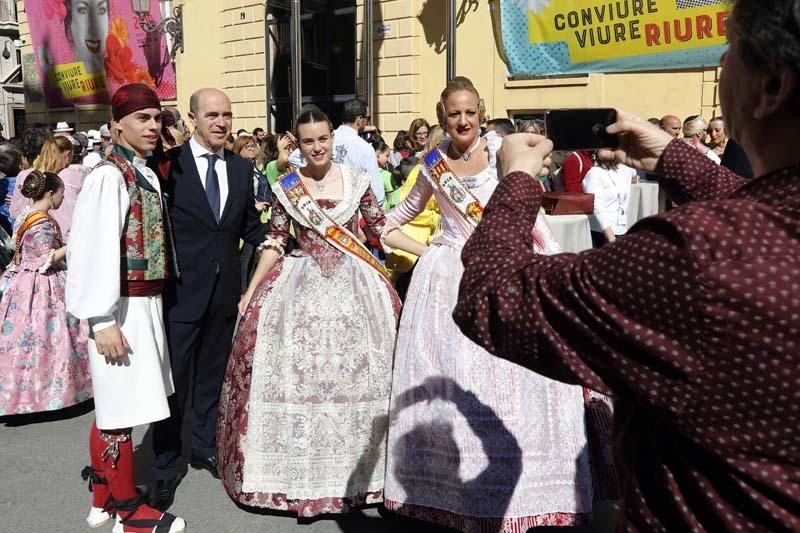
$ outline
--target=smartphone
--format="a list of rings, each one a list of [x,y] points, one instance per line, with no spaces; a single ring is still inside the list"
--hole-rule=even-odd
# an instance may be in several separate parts
[[[554,150],[568,151],[583,150],[595,150],[603,148],[615,149],[618,145],[618,136],[606,133],[606,127],[617,121],[616,110],[608,108],[590,108],[588,109],[569,109],[549,110],[545,112],[545,135],[554,143]]]

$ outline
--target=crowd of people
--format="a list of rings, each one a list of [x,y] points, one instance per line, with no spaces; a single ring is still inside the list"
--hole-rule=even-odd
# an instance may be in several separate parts
[[[291,132],[240,131],[233,137],[231,101],[220,89],[202,89],[191,95],[187,123],[143,84],[125,85],[114,94],[111,123],[81,135],[62,122],[51,132],[35,126],[0,147],[4,271],[0,288],[0,417],[59,410],[94,398],[95,418],[89,432],[89,464],[81,473],[93,494],[87,522],[93,528],[115,520],[114,532],[185,531],[186,521],[167,512],[190,465],[219,479],[231,499],[242,506],[288,512],[303,518],[350,512],[369,505],[462,531],[516,532],[539,526],[570,526],[589,522],[595,502],[622,499],[620,525],[630,531],[796,530],[799,526],[797,476],[797,276],[797,161],[786,143],[798,128],[796,49],[773,49],[781,18],[759,14],[755,2],[740,2],[730,20],[731,45],[720,86],[727,119],[666,116],[649,122],[622,112],[607,131],[620,136],[620,148],[555,155],[539,121],[486,120],[478,89],[465,77],[448,82],[435,106],[435,120],[416,119],[389,144],[373,125],[367,103],[358,99],[345,103],[337,126],[315,105],[303,107]],[[590,223],[596,250],[565,255],[540,211],[543,194],[564,189],[595,194]],[[630,227],[618,216],[636,179],[659,180],[676,208]],[[132,427],[153,424],[154,484],[145,494],[135,484]],[[724,166],[745,164],[757,178],[749,181]],[[181,431],[188,417],[191,456],[184,457]],[[768,50],[775,62],[766,70],[757,58]],[[785,134],[778,139],[763,134],[776,126]],[[747,79],[754,90],[733,89]]]

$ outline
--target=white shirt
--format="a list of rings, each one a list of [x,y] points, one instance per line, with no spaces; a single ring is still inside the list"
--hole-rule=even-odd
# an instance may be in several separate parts
[[[98,164],[102,161],[102,156],[97,151],[92,151],[87,154],[83,159],[83,165],[87,167],[88,169],[92,169]]]
[[[88,173],[76,202],[67,247],[67,263],[69,267],[66,283],[66,309],[77,318],[89,320],[92,330],[96,332],[116,324],[114,316],[120,301],[120,244],[130,204],[130,198],[121,171],[110,165],[104,165]],[[133,165],[156,190],[160,191],[159,180],[143,159],[134,158]]]
[[[218,157],[215,163],[215,169],[218,177],[220,193],[220,216],[222,216],[228,195],[229,191],[229,187],[227,173],[227,165],[225,159],[224,147],[215,153]],[[197,142],[193,136],[190,140],[189,143],[199,175],[201,183],[206,190],[206,175],[208,168],[208,159],[203,155],[212,153]]]
[[[632,178],[636,176],[636,172],[633,168],[620,164],[614,169],[607,169],[597,166],[591,168],[583,179],[582,184],[584,192],[594,194],[594,213],[589,217],[590,229],[596,232],[602,232],[606,227],[611,227],[615,235],[623,235],[627,230],[627,212]]]
[[[385,200],[385,191],[375,152],[371,145],[360,137],[355,129],[345,125],[341,125],[334,132],[333,163],[351,167],[362,170],[370,174],[371,178],[371,188],[379,204],[383,204]],[[289,163],[298,168],[304,168],[306,162],[299,149],[295,149],[289,157]]]

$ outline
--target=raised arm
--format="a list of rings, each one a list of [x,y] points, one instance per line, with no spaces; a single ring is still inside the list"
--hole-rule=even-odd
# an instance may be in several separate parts
[[[487,207],[482,221],[463,250],[462,258],[465,268],[454,318],[464,334],[492,353],[560,381],[583,385],[604,393],[624,391],[646,401],[654,386],[674,387],[677,394],[686,377],[682,362],[692,355],[692,347],[670,343],[669,339],[678,337],[677,330],[685,326],[681,321],[664,318],[690,315],[693,301],[675,297],[676,293],[697,295],[701,290],[691,255],[680,247],[681,237],[667,218],[653,218],[641,223],[636,232],[620,239],[614,245],[580,254],[537,255],[533,251],[531,229],[541,201],[542,193],[535,180],[525,173],[512,173],[499,185]],[[665,263],[688,276],[653,279],[635,275],[642,267]]]
[[[704,155],[682,141],[674,139],[667,133],[657,128],[640,118],[618,110],[618,122],[608,127],[608,133],[620,134],[620,145],[616,153],[618,160],[637,169],[661,175],[659,182],[674,201],[680,204],[690,201],[722,199],[746,181],[726,168],[718,166]]]

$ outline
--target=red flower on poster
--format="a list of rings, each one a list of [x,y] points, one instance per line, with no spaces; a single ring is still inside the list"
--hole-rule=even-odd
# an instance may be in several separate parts
[[[121,44],[117,37],[112,34],[108,34],[106,41],[106,56],[104,61],[107,76],[117,82],[122,83],[127,81],[137,67],[132,60],[132,52],[130,48]]]

